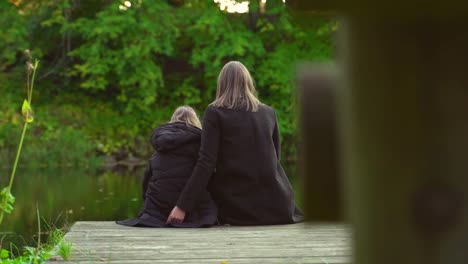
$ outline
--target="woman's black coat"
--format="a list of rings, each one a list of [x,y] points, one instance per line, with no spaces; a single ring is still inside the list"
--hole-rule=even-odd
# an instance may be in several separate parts
[[[144,176],[143,185],[143,190],[144,208],[140,213],[138,218],[121,221],[117,223],[131,226],[150,226],[159,227],[166,226],[165,223],[170,212],[175,205],[197,161],[201,137],[201,130],[197,128],[189,126],[183,123],[170,123],[161,126],[154,131],[151,137],[151,143],[155,151],[149,162]],[[199,198],[194,204],[194,209],[186,215],[187,221],[181,224],[171,224],[171,226],[184,227],[194,227],[209,226],[216,223],[217,209],[207,190],[202,190]]]
[[[289,181],[280,163],[280,136],[276,116],[273,109],[265,105],[259,105],[258,112],[253,112],[209,106],[206,110],[204,116],[201,146],[198,160],[191,177],[177,203],[178,207],[188,212],[193,211],[197,200],[208,185],[213,198],[218,206],[218,218],[221,223],[236,225],[258,225],[295,223],[303,220],[303,215],[295,205],[294,194]],[[216,168],[216,174],[212,174]]]

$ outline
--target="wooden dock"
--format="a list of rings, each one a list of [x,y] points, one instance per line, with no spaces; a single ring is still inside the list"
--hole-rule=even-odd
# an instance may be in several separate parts
[[[155,228],[141,228],[120,226],[112,222],[76,222],[65,236],[65,240],[73,243],[71,259],[64,263],[176,263],[193,264],[214,263],[219,264],[254,263],[263,264],[269,263],[296,264],[317,263],[325,264],[340,263],[350,263],[351,245],[351,236],[349,228],[343,225],[323,224],[301,224],[274,226],[237,227],[217,227],[198,229]]]

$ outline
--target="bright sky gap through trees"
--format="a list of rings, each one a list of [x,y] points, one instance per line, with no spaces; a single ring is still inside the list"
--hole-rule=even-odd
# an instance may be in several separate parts
[[[230,13],[247,13],[249,10],[249,1],[237,2],[234,0],[214,0],[215,3],[218,3],[221,10],[225,10]],[[132,6],[132,2],[127,0],[123,2],[123,4],[119,6],[120,11],[121,10],[126,10]],[[263,5],[265,4],[267,0],[262,0],[261,3]],[[283,0],[284,4],[286,0]]]
[[[247,13],[249,10],[249,1],[237,2],[234,0],[214,0],[214,2],[219,4],[221,10],[225,10],[230,13]],[[267,0],[261,0],[261,5],[265,4]],[[286,0],[283,0],[284,4]]]

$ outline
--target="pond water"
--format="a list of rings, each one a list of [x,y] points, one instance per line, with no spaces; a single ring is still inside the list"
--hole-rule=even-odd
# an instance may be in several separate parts
[[[141,208],[142,203],[141,192],[141,183],[144,167],[117,167],[110,169],[60,168],[36,169],[19,169],[16,176],[14,186],[12,191],[16,198],[15,208],[12,214],[5,215],[4,221],[0,227],[0,236],[2,247],[9,248],[11,243],[19,247],[26,245],[35,245],[38,230],[36,208],[39,208],[43,236],[47,235],[48,226],[60,228],[67,224],[77,221],[95,220],[100,221],[110,221],[131,218],[135,216]],[[296,197],[300,197],[298,182],[294,180],[296,173],[294,164],[288,164],[285,168],[296,191]],[[3,168],[0,172],[0,186],[6,186],[10,170]]]

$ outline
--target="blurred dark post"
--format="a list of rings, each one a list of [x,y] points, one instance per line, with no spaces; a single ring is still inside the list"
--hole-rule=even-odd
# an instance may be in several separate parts
[[[468,24],[466,3],[452,0],[444,1],[442,6],[438,1],[336,1],[304,1],[307,8],[337,11],[342,14],[338,57],[343,77],[342,85],[336,89],[340,140],[343,144],[342,169],[345,189],[344,194],[346,216],[352,224],[354,236],[354,263],[361,264],[443,264],[468,264],[468,136]],[[315,174],[315,169],[310,169],[308,176]],[[306,201],[313,204],[317,201]]]
[[[342,220],[342,195],[341,180],[337,179],[339,174],[335,110],[336,109],[335,102],[336,76],[334,67],[330,65],[301,65],[297,74],[297,84],[299,88],[300,121],[301,125],[300,164],[303,186],[303,196],[305,201],[304,210],[306,215],[306,219],[310,221],[324,221],[328,222],[333,221]]]

